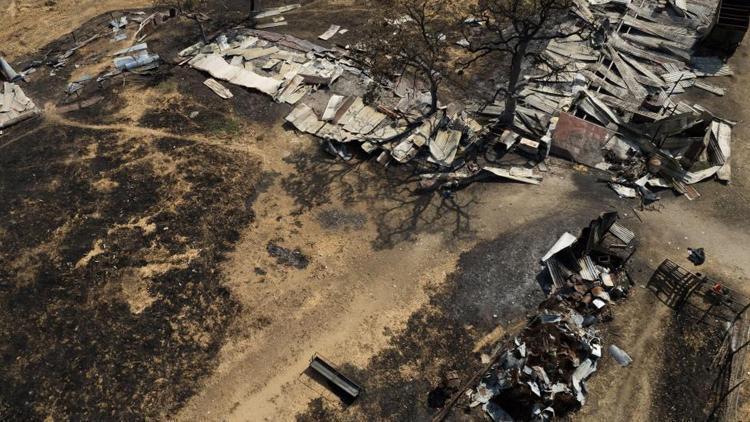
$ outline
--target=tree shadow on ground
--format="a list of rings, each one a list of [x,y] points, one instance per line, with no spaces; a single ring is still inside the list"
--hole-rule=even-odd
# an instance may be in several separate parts
[[[383,167],[363,154],[349,161],[335,159],[320,148],[311,151],[306,151],[292,155],[284,160],[295,167],[295,171],[281,180],[281,187],[294,199],[296,208],[294,212],[298,214],[320,206],[339,202],[347,207],[359,203],[366,203],[377,228],[377,236],[373,243],[374,249],[388,249],[400,242],[412,240],[420,233],[443,233],[453,240],[473,235],[472,216],[468,209],[477,201],[465,191],[426,191],[418,189],[419,171],[414,165]]]

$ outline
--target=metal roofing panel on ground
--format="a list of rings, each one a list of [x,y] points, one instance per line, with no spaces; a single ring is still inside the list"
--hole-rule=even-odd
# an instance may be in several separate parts
[[[303,103],[298,105],[290,114],[285,117],[285,120],[290,123],[299,130],[306,133],[315,134],[325,125],[325,122],[320,121],[312,108]]]
[[[253,72],[236,66],[232,66],[228,63],[220,55],[213,54],[197,57],[191,62],[191,66],[199,70],[205,71],[215,78],[227,81],[233,84],[255,89],[269,95],[275,95],[281,85],[281,81],[260,75]]]
[[[449,166],[454,160],[462,134],[460,131],[452,130],[440,130],[437,134],[429,143],[429,147],[432,160],[436,163],[445,166]]]
[[[581,119],[567,113],[561,112],[552,137],[552,147],[551,152],[556,155],[594,168],[605,161],[603,148],[614,132],[604,127]]]
[[[609,230],[613,235],[622,241],[626,244],[628,244],[635,238],[635,234],[630,230],[623,226],[617,222],[615,222],[610,226]]]

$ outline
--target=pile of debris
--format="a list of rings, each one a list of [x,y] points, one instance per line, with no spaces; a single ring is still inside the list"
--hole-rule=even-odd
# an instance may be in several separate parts
[[[480,383],[471,394],[471,408],[480,405],[496,421],[529,420],[549,420],[579,409],[586,401],[585,380],[596,370],[598,361],[602,356],[602,342],[593,326],[598,322],[612,320],[610,305],[615,301],[626,296],[630,282],[624,267],[635,250],[633,232],[618,223],[618,213],[607,213],[593,221],[577,238],[566,232],[542,259],[552,283],[551,292],[547,300],[540,305],[540,312],[532,318],[510,348],[495,355],[499,358],[482,378]],[[608,351],[619,364],[626,366],[633,362],[626,353],[613,344]]]
[[[2,92],[0,92],[0,129],[13,125],[36,115],[39,111],[32,100],[26,96],[21,88],[17,84],[6,82],[2,82]]]
[[[140,73],[155,69],[160,63],[160,56],[150,53],[146,43],[140,42],[150,34],[148,30],[178,14],[175,8],[167,12],[156,12],[146,16],[146,12],[138,11],[132,11],[111,20],[108,24],[114,34],[113,41],[123,41],[131,37],[137,44],[119,50],[111,54],[114,67],[95,77],[91,75],[84,75],[70,82],[67,86],[65,92],[70,95],[79,93],[88,82],[95,80],[99,83],[125,71]],[[26,77],[45,65],[50,68],[50,76],[54,76],[58,70],[66,66],[77,51],[106,35],[107,31],[101,31],[81,41],[75,40],[73,47],[61,52],[50,54],[43,60],[34,61],[25,65],[22,72],[16,73],[5,60],[0,57],[0,69],[7,80],[12,82]]]
[[[2,135],[2,129],[6,128],[32,117],[36,115],[40,112],[34,103],[16,83],[25,80],[26,72],[17,73],[14,69],[4,58],[0,56],[0,81],[5,80],[5,82],[0,82],[0,135]]]
[[[350,144],[356,143],[367,153],[378,153],[377,161],[385,165],[392,160],[402,164],[417,158],[435,168],[475,175],[483,169],[471,169],[460,157],[485,133],[485,129],[457,104],[442,106],[434,115],[421,119],[430,103],[431,97],[419,81],[404,77],[386,88],[376,104],[367,104],[365,98],[368,88],[375,82],[349,58],[347,51],[336,48],[328,48],[288,35],[253,29],[236,29],[230,33],[217,37],[215,42],[206,45],[200,42],[178,53],[190,66],[207,73],[214,78],[236,85],[257,90],[270,96],[276,101],[294,105],[294,109],[285,119],[299,131],[313,135],[325,141],[331,151],[346,159],[351,158]],[[229,98],[226,88],[215,81],[205,83],[223,98]],[[426,179],[433,181],[440,179],[441,174],[425,174]],[[529,175],[525,173],[514,176],[527,180]],[[332,30],[322,35],[327,39]],[[538,183],[538,178],[532,177],[534,183]]]
[[[113,53],[112,52],[114,69],[101,74],[96,78],[96,82],[100,83],[125,71],[137,74],[141,74],[158,68],[160,64],[160,58],[158,54],[148,52],[148,43],[140,43],[130,47],[124,48]],[[86,83],[94,79],[92,75],[84,75],[69,83],[66,89],[68,95],[74,94],[82,90]]]
[[[436,113],[424,118],[432,97],[422,81],[405,76],[381,88],[378,101],[370,101],[367,94],[375,82],[351,58],[348,50],[324,47],[289,35],[237,27],[206,45],[201,42],[181,51],[184,62],[214,77],[205,84],[225,99],[233,96],[217,79],[265,93],[275,100],[296,106],[285,120],[299,130],[322,139],[328,151],[345,159],[351,158],[354,144],[383,164],[416,161],[422,169],[422,188],[449,188],[494,176],[538,185],[549,153],[608,172],[612,188],[623,197],[641,197],[647,202],[657,200],[656,189],[671,188],[693,200],[700,195],[691,185],[711,177],[728,182],[731,176],[729,158],[733,122],[717,118],[702,107],[671,99],[692,86],[723,96],[724,90],[704,82],[700,78],[731,75],[733,71],[719,58],[692,55],[709,27],[716,7],[712,0],[692,1],[684,11],[678,4],[641,0],[638,7],[633,2],[575,0],[574,19],[564,25],[564,32],[575,34],[563,39],[551,39],[543,53],[548,63],[531,70],[520,95],[513,128],[498,138],[506,151],[519,152],[532,159],[534,166],[496,167],[477,163],[468,152],[488,139],[493,120],[484,126],[474,119],[502,114],[502,102],[485,106],[441,105]],[[327,39],[340,31],[335,24],[319,38]]]
[[[171,9],[166,12],[155,12],[147,16],[145,12],[141,11],[134,11],[126,13],[117,18],[113,18],[108,24],[112,31],[113,35],[112,41],[123,41],[130,38],[134,44],[140,43],[154,31],[157,26],[165,22],[169,19],[177,15],[177,9]],[[76,41],[74,46],[67,50],[53,55],[44,62],[36,62],[29,65],[35,68],[40,65],[45,64],[52,68],[51,74],[55,75],[55,70],[66,66],[75,52],[94,41],[106,35],[108,32],[99,32],[82,41]]]
[[[529,79],[520,95],[513,131],[504,134],[500,141],[509,150],[536,148],[540,161],[549,153],[611,173],[612,188],[623,197],[641,196],[646,202],[659,199],[649,188],[671,188],[692,200],[700,195],[691,185],[711,177],[728,183],[731,175],[729,162],[732,122],[715,117],[701,106],[673,100],[672,95],[684,93],[687,87],[696,87],[717,95],[724,95],[724,89],[705,83],[702,78],[732,75],[732,69],[717,57],[694,56],[699,43],[709,27],[716,8],[715,0],[691,1],[685,11],[676,5],[683,2],[660,2],[645,0],[635,2],[575,0],[575,9],[578,19],[564,28],[564,32],[576,34],[563,39],[550,41],[543,54],[548,63],[530,72],[537,77]],[[502,104],[495,104],[479,112],[491,115],[502,112]],[[579,34],[592,26],[596,30],[590,38]]]

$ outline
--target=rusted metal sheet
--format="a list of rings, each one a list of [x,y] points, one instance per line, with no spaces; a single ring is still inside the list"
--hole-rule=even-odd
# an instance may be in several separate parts
[[[551,153],[558,156],[589,166],[594,167],[604,163],[603,147],[614,133],[607,128],[576,117],[570,114],[561,112],[552,137],[552,144]]]

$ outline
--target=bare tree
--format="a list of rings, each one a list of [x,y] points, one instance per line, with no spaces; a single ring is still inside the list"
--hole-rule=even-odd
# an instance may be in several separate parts
[[[552,64],[544,60],[540,48],[546,41],[570,36],[579,30],[565,32],[561,27],[571,8],[572,0],[479,0],[473,11],[473,20],[480,25],[472,31],[467,31],[467,37],[470,41],[468,48],[475,55],[466,64],[467,66],[488,55],[497,55],[503,58],[510,57],[510,65],[507,71],[507,83],[498,89],[493,99],[503,94],[505,101],[505,108],[500,120],[500,125],[511,126],[513,121],[519,93],[523,85],[521,78],[524,64],[528,62],[545,62],[553,71],[558,69]]]
[[[453,0],[382,0],[375,2],[379,11],[365,30],[364,42],[356,48],[359,52],[358,56],[374,78],[379,81],[392,80],[395,75],[413,75],[428,83],[431,96],[431,101],[428,116],[437,110],[440,85],[449,71],[449,35],[456,30]]]

